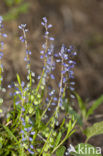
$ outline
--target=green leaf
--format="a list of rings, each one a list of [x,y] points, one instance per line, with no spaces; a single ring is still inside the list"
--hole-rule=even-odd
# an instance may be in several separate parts
[[[75,126],[76,122],[76,120],[72,123],[70,119],[68,126],[67,135],[70,135],[71,131],[72,133]]]
[[[22,92],[21,80],[19,74],[17,74],[17,79],[19,86],[20,91]]]
[[[65,146],[62,146],[58,148],[56,152],[56,156],[64,156],[64,155],[66,148]]]
[[[65,118],[64,118],[60,126],[59,132],[61,129],[62,129],[65,123]]]
[[[18,140],[17,139],[9,128],[5,126],[3,126],[3,127],[8,134],[8,136],[10,139],[14,139],[15,142],[18,143]]]
[[[2,148],[3,140],[1,136],[0,139],[0,150]]]
[[[89,109],[87,113],[86,118],[88,119],[89,116],[93,114],[95,109],[99,107],[100,104],[103,104],[103,95],[99,97],[92,105]]]
[[[52,156],[50,154],[44,153],[43,152],[43,156]]]
[[[85,144],[81,143],[82,144],[79,144],[75,147],[76,153],[72,153],[72,155],[77,156],[102,156],[101,153],[101,149],[99,146],[98,148],[93,146],[89,144]]]
[[[81,127],[83,124],[83,122],[81,117],[75,110],[74,111],[72,107],[69,107],[68,111],[70,118],[75,118],[73,119],[78,121],[77,122]]]
[[[38,126],[39,128],[41,119],[40,111],[39,107],[37,105],[36,112],[36,123]]]
[[[103,121],[99,122],[98,122],[93,125],[94,126],[88,127],[85,131],[84,129],[84,133],[87,137],[87,141],[92,137],[98,135],[103,134]]]
[[[68,113],[70,118],[73,120],[77,120],[77,122],[81,127],[83,125],[82,118],[69,104],[69,100],[68,99],[64,99],[63,101],[63,105],[65,109],[66,113]]]
[[[17,79],[20,86],[21,86],[21,82],[20,77],[17,73]]]
[[[17,155],[13,150],[12,152],[12,156],[17,156]]]
[[[60,131],[56,138],[54,148],[59,144],[62,134]]]
[[[79,107],[81,111],[81,113],[84,119],[86,116],[86,108],[85,104],[82,100],[80,96],[76,93],[76,96],[78,101]]]
[[[20,147],[19,151],[19,155],[22,156],[26,156],[25,151],[24,153],[24,148],[22,147]]]

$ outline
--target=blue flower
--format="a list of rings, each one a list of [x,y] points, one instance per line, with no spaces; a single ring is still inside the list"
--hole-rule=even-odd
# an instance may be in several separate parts
[[[55,79],[55,76],[52,74],[50,75],[51,79]]]
[[[2,15],[1,17],[0,15],[0,25],[2,23],[3,19]]]
[[[48,28],[51,28],[52,26],[52,24],[50,24],[49,23]]]
[[[33,149],[34,148],[33,145],[30,145],[30,148]]]
[[[43,20],[46,24],[47,22],[47,18],[45,17],[43,17]]]
[[[2,36],[6,38],[7,38],[7,34],[3,33]]]
[[[35,131],[34,131],[29,134],[33,135],[35,134]]]
[[[34,154],[34,152],[29,149],[28,150],[30,154]]]
[[[33,138],[29,137],[29,140],[32,141],[33,141]]]
[[[54,38],[52,37],[50,37],[49,40],[54,41]]]

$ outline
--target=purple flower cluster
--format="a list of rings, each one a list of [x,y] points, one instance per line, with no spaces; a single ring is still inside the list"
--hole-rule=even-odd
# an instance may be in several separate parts
[[[46,79],[49,75],[51,79],[55,79],[54,74],[53,76],[53,72],[55,69],[55,63],[53,59],[53,45],[51,45],[51,46],[48,50],[46,56],[45,54],[46,59],[46,63],[44,67],[44,72],[45,70],[44,74],[45,72],[44,76]]]
[[[28,46],[27,37],[26,39],[26,34],[28,31],[28,29],[26,29],[26,24],[22,24],[18,26],[21,31],[22,29],[23,34],[24,35],[20,36],[21,43],[22,41],[25,45],[26,57],[25,55],[24,61],[27,63],[26,68],[28,72],[27,79],[28,80],[30,80],[30,76],[31,78],[31,82],[33,83],[36,81],[32,78],[35,77],[35,73],[31,71],[30,57],[32,53],[29,49]]]
[[[7,86],[9,87],[7,88],[12,89],[10,88],[14,89],[13,92],[10,93],[10,96],[16,96],[16,105],[18,105],[21,101],[20,97],[23,97],[21,98],[25,99],[25,96],[23,95],[25,91],[29,90],[27,89],[29,88],[25,87],[25,83],[23,80],[21,83],[21,86],[20,86],[16,83],[13,82]],[[19,100],[19,101],[18,102],[18,100]]]
[[[8,85],[8,88],[14,88],[15,90],[15,92],[11,95],[14,96],[15,96],[16,102],[15,101],[16,106],[19,106],[16,108],[20,108],[21,110],[21,119],[20,117],[21,121],[22,129],[20,133],[21,133],[22,142],[22,146],[25,142],[29,141],[29,145],[28,150],[29,153],[34,154],[32,140],[33,142],[33,135],[35,135],[35,131],[33,131],[33,127],[32,122],[29,117],[28,115],[28,119],[27,122],[25,118],[26,104],[29,103],[27,94],[24,93],[29,90],[29,88],[25,86],[25,85],[24,81],[22,81],[20,86],[17,84],[13,83],[10,85]],[[27,118],[27,115],[26,116]]]
[[[44,37],[46,40],[44,44],[42,46],[43,50],[41,51],[40,52],[41,56],[39,57],[42,59],[44,59],[45,63],[44,61],[44,66],[47,61],[48,63],[52,61],[50,60],[51,58],[49,57],[53,56],[53,52],[54,48],[53,44],[50,45],[50,49],[49,46],[49,41],[53,41],[54,39],[54,38],[49,36],[49,30],[47,30],[53,26],[50,24],[49,25],[46,17],[44,17],[43,20],[44,21],[40,23],[44,26],[45,30],[45,34]]]
[[[45,42],[42,46],[42,50],[40,52],[40,58],[43,59],[44,63],[44,68],[43,66],[44,74],[42,78],[42,84],[45,85],[46,83],[46,81],[50,75],[51,79],[55,79],[54,74],[53,76],[52,71],[56,70],[55,69],[55,63],[53,59],[54,47],[53,43],[51,43],[54,39],[54,38],[49,36],[49,28],[53,27],[52,26],[50,23],[49,25],[46,17],[44,17],[43,20],[44,21],[40,23],[44,26],[45,30],[45,32],[44,39],[45,37]],[[39,79],[42,77],[38,76],[38,80]]]
[[[22,129],[20,133],[21,133],[22,141],[22,146],[26,141],[30,141],[29,142],[28,152],[31,154],[34,154],[34,150],[33,152],[34,147],[32,143],[33,141],[33,136],[35,135],[35,131],[31,130],[33,129],[32,126],[33,128],[31,120],[29,118],[29,123],[28,121],[29,126],[28,127],[23,116],[24,114],[23,113],[25,110],[26,109],[22,109],[22,114],[21,120],[22,124]]]
[[[35,135],[35,131],[31,130],[33,129],[33,126],[31,120],[30,120],[28,115],[28,119],[26,122],[25,117],[26,105],[28,102],[27,95],[25,95],[25,91],[29,90],[26,86],[25,88],[25,84],[22,80],[21,85],[22,86],[18,86],[18,84],[15,84],[13,83],[7,87],[9,88],[13,88],[11,87],[15,88],[15,90],[14,94],[11,95],[15,96],[16,100],[15,104],[17,104],[15,105],[20,107],[17,107],[21,109],[21,118],[20,118],[21,120],[22,130],[20,131],[22,140],[22,146],[25,142],[29,141],[29,145],[28,149],[29,153],[34,154],[33,148],[34,150],[32,143],[33,139],[33,135]],[[27,115],[26,116],[27,118]]]
[[[4,44],[4,43],[1,39],[0,41],[0,90],[1,88],[1,83],[3,80],[3,76],[2,75],[3,69],[2,58],[4,54],[3,52]],[[1,37],[6,38],[7,36],[7,34],[3,33],[3,26],[2,21],[3,23],[3,18],[4,17],[0,16],[0,39]]]
[[[45,30],[45,35],[44,36],[45,38],[50,40],[53,41],[54,39],[54,37],[49,37],[49,33],[48,29],[52,27],[52,24],[48,24],[48,21],[46,17],[43,17],[43,22],[40,23],[45,27],[46,32]]]
[[[21,36],[20,37],[21,42],[25,43],[26,57],[25,55],[24,61],[28,62],[27,63],[27,67],[26,65],[27,70],[30,70],[30,55],[33,53],[29,50],[28,49],[28,45],[26,37],[26,33],[28,32],[28,29],[26,29],[26,24],[22,24],[18,26],[21,31],[22,29],[23,35]]]
[[[73,69],[76,63],[73,59],[74,59],[73,57],[77,55],[76,51],[75,53],[73,47],[71,46],[70,45],[69,49],[65,47],[65,45],[63,44],[59,53],[58,55],[57,53],[53,55],[56,57],[56,61],[57,63],[61,63],[61,79],[59,83],[60,92],[59,95],[60,100],[59,101],[59,106],[62,107],[63,99],[62,101],[63,95],[63,94],[67,86],[69,86],[70,91],[73,92],[75,90],[74,85],[75,85],[74,78],[74,73]],[[75,98],[76,97],[72,94],[70,94],[71,98]]]
[[[76,64],[76,60],[75,62],[74,58],[77,54],[74,50],[73,46],[71,46],[68,48],[63,44],[59,53],[55,53],[54,55],[54,45],[49,42],[55,39],[53,37],[49,37],[49,33],[48,29],[52,27],[52,26],[50,23],[49,25],[46,17],[45,18],[44,16],[43,21],[41,24],[45,27],[45,33],[44,37],[46,38],[46,42],[42,45],[43,50],[41,51],[40,52],[41,56],[39,57],[44,60],[44,74],[42,79],[43,81],[44,86],[49,76],[51,79],[55,79],[53,72],[56,68],[56,64],[59,63],[61,66],[61,79],[58,85],[59,87],[59,98],[55,97],[54,94],[55,90],[51,88],[49,88],[48,95],[46,99],[46,103],[49,104],[50,99],[52,98],[52,100],[51,105],[55,105],[54,106],[58,103],[57,108],[62,107],[63,101],[63,94],[68,87],[71,93],[70,94],[71,99],[72,98],[76,98],[75,97],[73,93],[73,92],[75,89],[74,84],[75,86],[74,77],[74,73],[73,68],[74,68]],[[49,106],[48,111],[50,111],[51,110]],[[49,46],[49,44],[51,45],[52,46]],[[55,62],[54,60],[55,57]],[[40,76],[39,77],[40,79]],[[58,109],[57,110],[58,112]]]

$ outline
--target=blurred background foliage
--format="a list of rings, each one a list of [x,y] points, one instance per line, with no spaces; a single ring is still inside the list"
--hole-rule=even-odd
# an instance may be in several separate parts
[[[13,7],[11,6],[16,5],[21,4],[23,0],[4,0],[5,4],[10,7]]]
[[[4,17],[3,15],[4,20],[13,20],[17,18],[20,14],[25,13],[28,11],[29,7],[29,3],[27,1],[26,4],[24,0],[4,0],[5,5],[7,6],[8,10],[4,15]]]

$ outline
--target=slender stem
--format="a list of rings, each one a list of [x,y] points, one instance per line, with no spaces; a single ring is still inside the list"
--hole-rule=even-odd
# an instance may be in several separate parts
[[[27,53],[26,54],[27,58],[27,61],[30,63],[27,64],[28,68],[27,70],[29,71],[28,74],[30,82],[30,89],[32,86],[32,81],[31,70],[31,66],[29,53]],[[24,37],[25,49],[26,52],[29,50],[28,49],[28,44],[26,34],[25,29],[22,29]],[[30,73],[29,74],[29,72],[30,72]]]
[[[45,142],[47,142],[47,140],[46,140],[39,134],[36,135],[40,138]]]
[[[40,87],[42,83],[42,81],[45,71],[45,70],[43,67],[43,69],[40,80],[39,80],[36,90],[36,95],[37,95]],[[45,42],[45,44],[46,48],[44,54],[44,66],[45,67],[47,63],[47,58],[46,60],[45,54],[47,54],[48,48],[48,34]],[[48,26],[45,26],[46,32],[48,30],[47,27]]]
[[[59,97],[57,106],[56,110],[58,113],[59,109],[60,99],[62,95],[62,91],[63,83],[63,75],[62,70],[63,72],[63,65],[62,66],[61,69],[61,75],[60,86]],[[62,57],[62,65],[63,64],[63,58]]]
[[[43,116],[44,116],[48,109],[52,101],[52,97],[49,103],[44,111],[41,116],[41,120]]]
[[[70,137],[73,132],[72,130],[71,134],[70,132],[68,136],[68,132],[65,137],[60,143],[58,146],[57,145],[55,149],[54,147],[54,151],[53,149],[52,154],[64,143],[67,139],[68,138]]]
[[[61,74],[60,87],[59,96],[58,103],[56,109],[56,110],[53,114],[52,116],[47,123],[46,126],[48,126],[48,125],[51,121],[54,116],[57,115],[57,114],[59,110],[60,99],[62,95],[62,91],[63,81],[63,75],[62,70],[63,72],[63,65],[62,66],[61,69]],[[63,64],[63,58],[62,57],[62,65]]]
[[[28,46],[26,34],[24,28],[23,31],[24,38],[25,48],[26,52],[28,50]],[[30,61],[30,58],[28,53],[27,56],[28,61]],[[30,63],[29,65],[29,70],[30,68]]]

